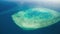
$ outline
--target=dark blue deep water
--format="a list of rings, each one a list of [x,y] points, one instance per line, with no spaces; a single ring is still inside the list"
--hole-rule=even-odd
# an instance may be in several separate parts
[[[25,10],[30,8],[28,3],[24,3],[23,5],[17,6],[19,5],[15,2],[10,2],[4,1],[0,1],[0,34],[60,34],[60,21],[55,24],[52,25],[47,27],[35,30],[31,31],[27,31],[23,30],[14,23],[11,17],[11,15],[19,11],[19,10],[22,11],[20,10]],[[58,8],[56,9],[55,7],[55,10],[60,11],[60,9]]]

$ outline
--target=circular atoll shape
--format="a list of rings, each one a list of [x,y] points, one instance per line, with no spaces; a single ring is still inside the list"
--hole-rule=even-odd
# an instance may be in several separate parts
[[[31,8],[29,9],[24,11],[20,11],[12,15],[12,18],[13,20],[16,24],[17,25],[24,30],[35,30],[41,28],[47,27],[52,25],[58,22],[59,20],[60,22],[60,14],[59,16],[60,13],[56,11],[50,9],[44,8]]]

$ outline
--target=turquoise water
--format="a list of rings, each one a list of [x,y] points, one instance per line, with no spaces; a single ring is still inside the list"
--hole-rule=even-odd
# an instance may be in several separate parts
[[[30,18],[34,17],[38,17],[44,19],[42,18],[47,19],[52,17],[52,15],[48,12],[43,12],[33,11],[24,15],[26,16],[24,17]]]
[[[42,29],[39,29],[37,31],[30,31],[28,32],[28,31],[25,31],[18,27],[17,27],[17,25],[13,22],[9,13],[12,13],[13,11],[10,11],[8,14],[4,14],[4,15],[0,16],[0,27],[2,28],[0,29],[0,34],[57,34],[58,33],[60,34],[59,30],[60,30],[60,27],[59,26],[60,26],[60,21],[58,23],[54,24],[55,25],[49,26],[48,28],[47,27]],[[4,10],[4,9],[2,9],[2,8],[5,8],[6,11],[6,8],[11,8],[11,5],[13,3],[7,5],[10,5],[10,7],[5,6],[6,4],[3,2],[4,3],[4,7],[2,5],[0,5],[0,14],[1,14],[1,12],[3,12],[3,11],[1,11],[1,10]],[[55,9],[58,10],[60,12],[60,9]],[[26,8],[27,6],[23,8]],[[15,10],[14,12],[16,12]],[[14,6],[14,4],[13,5]],[[1,7],[3,7],[1,8]],[[1,3],[1,2],[0,2]],[[6,8],[5,7],[6,7]]]
[[[16,24],[17,25],[23,29],[24,30],[35,30],[35,29],[47,27],[54,24],[58,21],[60,20],[60,17],[58,20],[59,15],[57,11],[56,13],[56,11],[44,8],[31,8],[33,9],[29,9],[25,11],[20,11],[12,15],[12,18],[13,20]],[[19,18],[16,16],[19,15]]]

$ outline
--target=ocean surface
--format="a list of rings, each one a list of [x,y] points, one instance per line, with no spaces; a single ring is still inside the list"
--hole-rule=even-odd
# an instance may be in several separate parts
[[[54,25],[48,26],[49,27],[41,28],[42,29],[32,30],[32,31],[26,31],[20,28],[19,26],[17,26],[12,19],[11,15],[19,11],[21,11],[21,10],[26,10],[32,7],[31,6],[35,6],[35,4],[34,5],[30,3],[27,3],[25,2],[25,3],[23,3],[23,5],[21,5],[21,3],[17,3],[17,2],[0,1],[0,34],[60,34],[60,21],[57,22],[56,24],[53,24]],[[56,6],[54,7],[54,4],[53,7],[46,5],[43,4],[43,5],[41,4],[42,7],[44,7],[44,8],[50,8],[50,9],[56,10],[57,12],[60,12],[60,6],[59,6],[59,3],[58,6]],[[30,5],[31,5],[31,6]]]

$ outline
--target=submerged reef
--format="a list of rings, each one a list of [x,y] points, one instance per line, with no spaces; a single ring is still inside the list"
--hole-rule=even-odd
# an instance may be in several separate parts
[[[60,22],[60,19],[59,12],[49,9],[45,8],[31,8],[29,9],[24,11],[20,11],[12,15],[12,20],[13,18],[14,23],[16,23],[16,25],[17,25],[24,30],[35,30],[41,28],[47,27],[52,25],[58,22],[59,20]]]

